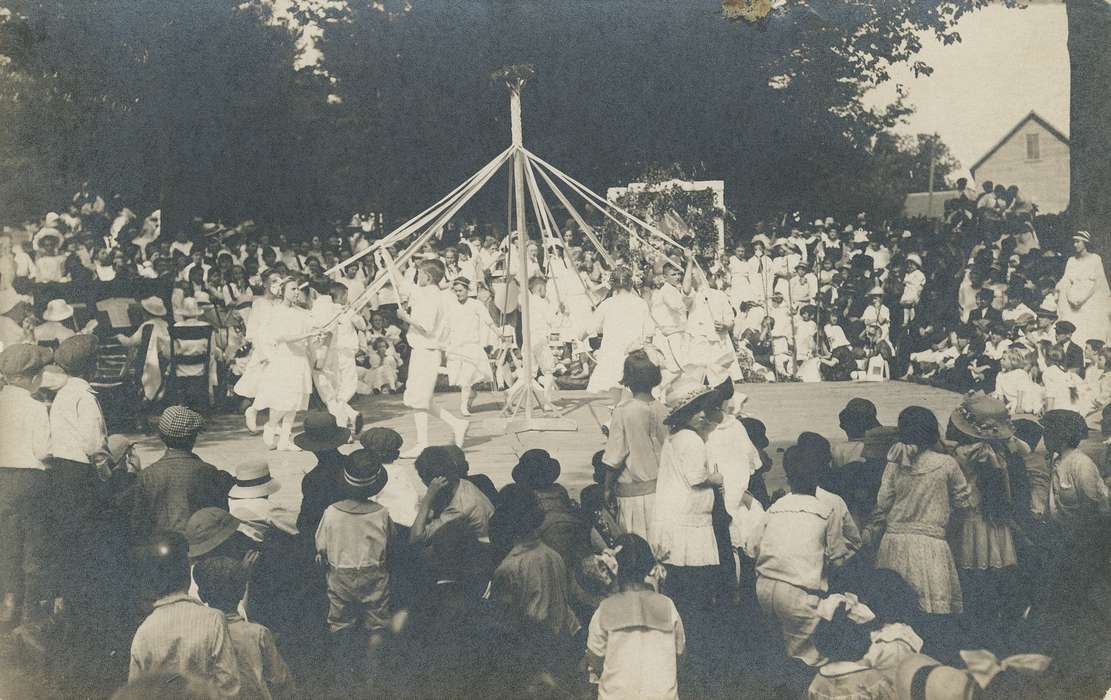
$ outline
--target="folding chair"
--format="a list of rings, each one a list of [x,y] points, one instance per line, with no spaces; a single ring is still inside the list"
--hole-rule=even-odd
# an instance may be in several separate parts
[[[142,381],[146,358],[153,334],[153,325],[143,326],[139,344],[131,352],[114,340],[110,343],[101,340],[101,352],[96,373],[90,384],[99,394],[107,422],[114,425],[129,424],[142,429],[142,422],[147,406]]]
[[[211,407],[210,380],[210,365],[212,354],[212,340],[214,329],[211,325],[175,325],[170,326],[170,357],[165,378],[166,395],[171,399],[193,407]]]

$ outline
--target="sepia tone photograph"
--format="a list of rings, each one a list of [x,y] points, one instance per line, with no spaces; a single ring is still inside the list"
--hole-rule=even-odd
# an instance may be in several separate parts
[[[1111,0],[0,0],[0,700],[455,700],[1108,700],[1111,687]]]

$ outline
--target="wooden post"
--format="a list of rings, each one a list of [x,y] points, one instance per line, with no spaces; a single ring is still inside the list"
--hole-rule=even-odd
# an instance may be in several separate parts
[[[524,80],[518,78],[510,83],[510,108],[512,145],[515,149],[514,158],[514,182],[518,253],[518,276],[522,330],[522,371],[524,375],[526,388],[523,398],[524,416],[527,421],[532,419],[533,395],[531,388],[535,372],[531,356],[532,343],[530,321],[527,244],[529,240],[526,227],[526,213],[524,175],[525,157],[523,146],[523,136],[521,98]]]

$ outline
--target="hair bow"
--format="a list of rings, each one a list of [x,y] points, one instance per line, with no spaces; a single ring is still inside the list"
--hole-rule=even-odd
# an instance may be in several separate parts
[[[966,650],[959,653],[964,661],[968,672],[981,688],[986,688],[998,673],[1011,669],[1015,669],[1040,673],[1045,671],[1052,661],[1051,657],[1038,654],[1022,654],[1010,656],[1000,661],[992,652],[986,650]]]
[[[844,604],[847,617],[851,621],[857,624],[862,624],[870,622],[875,619],[875,614],[867,605],[861,602],[856,594],[849,592],[842,594],[833,594],[821,600],[816,608],[818,616],[828,621],[832,619],[840,605]]]

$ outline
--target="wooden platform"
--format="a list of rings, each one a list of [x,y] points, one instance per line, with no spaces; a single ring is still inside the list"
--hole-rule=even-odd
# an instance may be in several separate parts
[[[837,414],[849,399],[857,396],[871,399],[878,407],[880,421],[893,425],[900,409],[918,403],[935,411],[943,423],[961,398],[958,394],[926,386],[897,382],[879,383],[763,384],[737,384],[737,391],[749,396],[745,412],[765,422],[772,445],[770,451],[778,463],[768,478],[769,489],[784,485],[776,451],[792,444],[800,431],[815,431],[834,441],[845,438],[838,426]],[[604,400],[581,391],[564,391],[558,398],[563,415],[578,424],[577,432],[533,432],[505,434],[505,420],[500,417],[501,394],[479,394],[465,447],[472,471],[488,474],[498,487],[510,482],[510,474],[519,454],[530,448],[545,448],[563,463],[561,481],[574,495],[591,481],[591,456],[605,445],[599,422],[605,415]],[[247,434],[241,415],[224,415],[214,418],[197,443],[196,453],[211,463],[233,472],[237,464],[249,458],[269,455],[272,472],[283,488],[273,497],[292,508],[299,507],[301,475],[315,463],[309,454],[267,452],[260,437]],[[365,416],[366,426],[387,426],[398,430],[406,440],[414,439],[412,419],[397,396],[357,397],[355,405]],[[157,438],[136,436],[139,443],[138,452],[146,465],[160,456],[162,448]],[[443,444],[452,439],[446,426],[432,419],[432,442]],[[458,393],[442,393],[435,396],[440,405],[454,412],[458,409]],[[410,461],[402,461],[395,470],[404,478],[410,478],[421,488]]]

